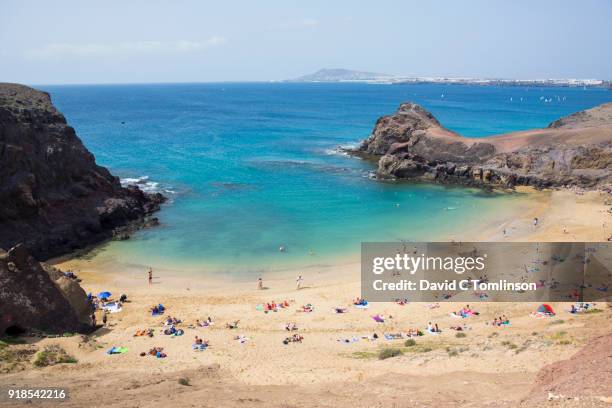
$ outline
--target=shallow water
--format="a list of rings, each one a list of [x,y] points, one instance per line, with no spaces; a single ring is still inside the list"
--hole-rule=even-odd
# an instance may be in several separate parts
[[[545,126],[558,117],[612,100],[612,92],[597,89],[494,87],[433,85],[222,83],[214,84],[181,84],[94,86],[43,86],[101,165],[109,167],[113,173],[138,183],[147,191],[162,191],[172,199],[159,215],[163,227],[139,232],[132,240],[105,245],[101,253],[132,264],[203,266],[207,271],[250,272],[328,262],[341,256],[358,253],[361,241],[416,240],[441,239],[494,219],[502,208],[510,208],[517,197],[486,194],[478,190],[405,183],[380,183],[367,178],[373,164],[337,153],[338,145],[355,145],[369,134],[379,116],[392,113],[402,101],[415,101],[431,111],[443,125],[466,136],[481,136]],[[282,254],[278,250],[282,244],[287,250]]]

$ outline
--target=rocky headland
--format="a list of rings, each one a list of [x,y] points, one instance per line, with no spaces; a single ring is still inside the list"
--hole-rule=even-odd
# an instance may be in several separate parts
[[[521,185],[545,188],[576,186],[589,189],[609,187],[612,183],[612,102],[573,114],[555,121],[546,128],[511,133],[481,138],[464,137],[443,127],[431,113],[415,103],[403,103],[394,114],[379,118],[371,135],[353,153],[374,158],[378,161],[376,176],[380,179],[407,179],[485,187],[512,187]]]
[[[61,113],[53,106],[49,94],[21,85],[0,83],[0,248],[7,249],[21,243],[37,260],[45,260],[113,237],[126,238],[131,231],[142,226],[155,225],[158,221],[150,215],[158,210],[165,199],[161,194],[146,194],[136,186],[122,187],[119,180],[105,168],[96,164],[93,154],[89,152]]]
[[[0,250],[0,335],[9,334],[19,334],[27,331],[38,330],[50,333],[79,332],[85,332],[92,329],[92,323],[91,314],[93,310],[85,292],[76,280],[68,277],[61,271],[49,265],[38,262],[30,255],[24,245],[20,244],[12,248],[7,252]]]

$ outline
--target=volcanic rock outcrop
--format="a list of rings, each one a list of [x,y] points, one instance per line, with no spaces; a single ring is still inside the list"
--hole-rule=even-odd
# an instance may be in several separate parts
[[[146,194],[136,186],[122,187],[118,178],[112,175],[107,169],[96,164],[94,156],[86,149],[72,127],[68,125],[65,118],[52,104],[49,94],[25,86],[14,84],[0,84],[0,247],[9,248],[22,242],[32,255],[41,261],[100,241],[118,234],[123,236],[135,226],[155,223],[148,219],[165,199],[161,194]]]
[[[53,333],[76,332],[85,332],[92,329],[91,314],[93,310],[85,292],[75,280],[67,277],[60,271],[51,266],[40,263],[30,256],[24,245],[19,245],[14,247],[7,252],[0,250],[0,336],[11,331],[16,334],[22,331],[37,330]]]
[[[570,359],[557,361],[542,368],[537,375],[534,386],[529,395],[522,401],[528,406],[542,406],[547,399],[552,401],[557,400],[566,401],[579,399],[583,402],[582,406],[600,406],[596,403],[601,401],[601,406],[604,406],[603,401],[612,399],[612,332],[590,341]]]
[[[378,158],[377,177],[383,179],[412,179],[475,186],[495,186],[512,187],[518,185],[527,185],[540,188],[570,186],[589,188],[608,186],[612,183],[612,102],[570,115],[552,123],[546,128],[480,138],[463,137],[443,127],[431,113],[415,103],[403,103],[393,115],[383,117],[378,120],[370,137],[364,141],[355,153]]]

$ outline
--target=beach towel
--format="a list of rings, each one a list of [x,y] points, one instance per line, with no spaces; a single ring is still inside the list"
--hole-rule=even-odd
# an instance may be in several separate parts
[[[111,355],[116,354],[120,354],[127,353],[128,349],[129,348],[123,347],[111,347],[107,352],[107,354]]]
[[[369,307],[369,305],[367,304],[357,304],[359,305],[354,305],[356,308],[361,309],[368,309]]]
[[[379,315],[375,315],[371,317],[374,318],[372,319],[379,323],[384,323],[384,321],[385,321],[383,317]]]
[[[194,351],[205,351],[207,347],[207,345],[203,344],[193,344],[192,347]]]
[[[117,313],[121,311],[122,309],[118,302],[110,302],[112,303],[108,303],[102,306],[102,309],[105,310],[110,313]]]

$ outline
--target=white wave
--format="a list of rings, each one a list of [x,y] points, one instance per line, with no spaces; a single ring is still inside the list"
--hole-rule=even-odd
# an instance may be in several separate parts
[[[346,150],[354,150],[358,148],[360,144],[356,143],[352,143],[354,144],[349,144],[339,145],[334,148],[327,149],[323,150],[326,155],[334,155],[349,156],[349,154]]]
[[[150,178],[147,176],[141,176],[143,177],[133,178],[122,178],[120,181],[122,185],[122,186],[133,185],[138,185],[146,183],[146,181]]]
[[[135,185],[139,187],[143,191],[147,193],[153,193],[162,192],[174,194],[175,193],[170,186],[165,186],[162,188],[159,183],[154,181],[150,181],[149,176],[143,176],[136,178],[124,178],[120,179],[120,182],[123,187],[126,187],[130,185]]]

